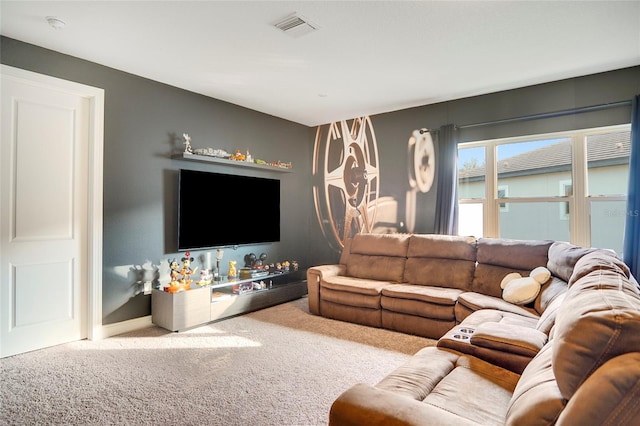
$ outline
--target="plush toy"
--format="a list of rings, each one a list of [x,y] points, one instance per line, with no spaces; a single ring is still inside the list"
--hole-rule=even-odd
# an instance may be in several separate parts
[[[508,302],[521,305],[529,303],[536,299],[542,285],[548,281],[551,275],[550,271],[545,267],[538,267],[533,269],[528,277],[523,277],[518,273],[514,272],[506,275],[501,282],[502,294],[503,299]]]

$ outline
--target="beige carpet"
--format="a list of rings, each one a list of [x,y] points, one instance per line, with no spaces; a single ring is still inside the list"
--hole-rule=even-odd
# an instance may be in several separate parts
[[[99,341],[81,341],[7,358],[0,359],[0,425],[10,425],[327,425],[330,405],[339,394],[357,382],[374,384],[422,347],[435,344],[434,340],[331,320],[309,314],[306,297],[298,300],[179,333],[172,333],[160,328],[153,327]]]

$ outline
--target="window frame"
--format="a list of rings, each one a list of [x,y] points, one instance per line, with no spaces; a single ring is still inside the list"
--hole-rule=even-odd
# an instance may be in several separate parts
[[[569,225],[570,242],[577,245],[591,247],[591,232],[590,215],[592,202],[603,201],[619,201],[627,199],[627,194],[599,195],[589,195],[588,188],[587,137],[596,134],[601,134],[631,131],[631,124],[617,125],[558,132],[458,143],[458,149],[485,147],[485,186],[484,197],[480,198],[457,199],[459,204],[482,204],[483,218],[483,236],[490,238],[500,238],[500,211],[511,203],[560,202],[562,206],[568,206],[569,212],[568,219]],[[551,139],[566,138],[571,139],[572,151],[572,165],[571,176],[572,194],[568,195],[529,197],[510,197],[507,192],[505,197],[499,198],[499,194],[497,170],[497,146],[502,145]]]

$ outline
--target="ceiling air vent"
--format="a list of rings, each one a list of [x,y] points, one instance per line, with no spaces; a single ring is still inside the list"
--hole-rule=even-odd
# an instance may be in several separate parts
[[[274,24],[275,27],[290,35],[294,37],[299,37],[303,35],[307,34],[320,28],[319,27],[305,18],[295,13],[294,13],[280,20]]]

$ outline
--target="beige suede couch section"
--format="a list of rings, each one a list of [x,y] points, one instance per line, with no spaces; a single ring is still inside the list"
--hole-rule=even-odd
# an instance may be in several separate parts
[[[575,261],[573,271],[567,278],[567,291],[550,303],[557,304],[553,324],[545,342],[520,374],[477,357],[445,347],[426,347],[374,386],[362,383],[355,384],[336,399],[330,410],[330,425],[623,425],[638,425],[640,417],[640,293],[637,283],[624,263],[608,250],[587,250]],[[518,324],[528,328],[532,324]]]
[[[331,406],[330,421],[331,425],[549,425],[553,424],[574,425],[640,425],[640,290],[626,265],[612,251],[580,247],[564,242],[407,234],[360,234],[347,241],[338,264],[316,266],[308,270],[309,308],[312,314],[439,339],[437,346],[424,348],[374,386],[360,383],[345,391]],[[538,266],[546,266],[551,275],[532,302],[517,305],[501,299],[500,281],[509,273],[517,272],[525,276]]]

